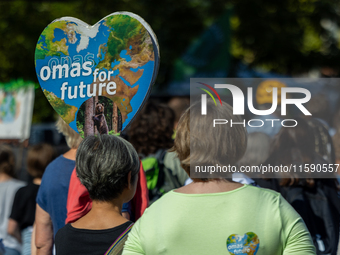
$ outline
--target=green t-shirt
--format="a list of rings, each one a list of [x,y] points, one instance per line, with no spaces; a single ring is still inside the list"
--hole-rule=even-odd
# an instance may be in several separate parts
[[[309,233],[303,221],[296,211],[285,201],[279,193],[269,190],[246,185],[232,191],[219,193],[203,194],[185,194],[171,191],[162,197],[146,210],[143,215],[135,224],[129,235],[122,255],[137,254],[157,255],[161,254],[172,255],[213,255],[221,254],[254,255],[279,255],[283,254],[306,255],[315,254],[315,250]]]

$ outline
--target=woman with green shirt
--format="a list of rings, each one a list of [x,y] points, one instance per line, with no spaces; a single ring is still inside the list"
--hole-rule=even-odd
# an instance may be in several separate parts
[[[226,119],[235,123],[242,123],[241,118],[232,114],[232,108],[224,102],[220,105],[208,100],[207,105],[207,115],[201,115],[201,106],[200,102],[193,105],[184,113],[179,122],[173,150],[177,153],[186,172],[190,175],[190,164],[191,162],[193,183],[168,193],[152,205],[135,224],[125,244],[123,255],[138,254],[154,255],[159,254],[174,255],[187,254],[204,255],[208,254],[253,255],[275,255],[284,254],[305,255],[316,254],[308,231],[302,219],[290,205],[276,192],[251,186],[239,184],[217,175],[206,173],[195,174],[195,166],[233,166],[243,155],[246,149],[247,135],[245,128],[241,125],[213,125],[214,119]],[[223,173],[226,178],[227,173]]]

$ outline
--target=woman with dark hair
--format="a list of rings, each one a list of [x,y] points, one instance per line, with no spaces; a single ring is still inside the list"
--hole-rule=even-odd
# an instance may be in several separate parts
[[[201,103],[197,102],[188,109],[182,116],[179,122],[173,149],[177,154],[185,171],[192,176],[193,183],[167,193],[150,207],[136,223],[130,233],[124,248],[123,255],[142,254],[152,255],[161,254],[171,255],[186,254],[257,254],[280,255],[284,254],[315,255],[315,250],[308,231],[302,219],[290,205],[276,192],[252,186],[233,182],[223,177],[231,177],[231,172],[220,172],[215,174],[197,171],[197,167],[203,169],[214,166],[235,166],[245,153],[247,142],[247,133],[243,125],[233,125],[241,122],[241,117],[233,115],[231,107],[224,102],[216,105],[212,100],[207,100],[207,115],[201,115]],[[213,125],[215,119],[227,119],[229,125]]]
[[[57,255],[74,254],[119,254],[125,239],[123,237],[130,229],[133,223],[122,216],[121,212],[123,205],[133,198],[136,189],[140,164],[138,155],[130,143],[123,139],[117,136],[102,135],[97,137],[93,136],[86,137],[80,145],[77,151],[76,158],[76,172],[81,182],[87,189],[92,200],[92,208],[87,214],[73,223],[68,224],[59,230],[56,236],[55,242]]]
[[[144,106],[141,112],[131,125],[128,134],[128,138],[140,156],[148,180],[152,179],[153,181],[148,182],[150,204],[155,201],[161,196],[171,190],[183,186],[188,177],[184,170],[182,168],[180,162],[173,152],[166,151],[173,146],[173,138],[172,140],[175,116],[173,110],[166,105],[153,103],[152,100]],[[155,168],[158,168],[158,177],[154,172]],[[155,183],[154,186],[150,184]]]

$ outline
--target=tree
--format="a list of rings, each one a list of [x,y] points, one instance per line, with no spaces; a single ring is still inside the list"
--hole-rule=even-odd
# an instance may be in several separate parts
[[[116,103],[113,102],[113,106],[112,121],[112,130],[116,131],[114,132],[116,133],[120,131],[119,129],[118,131],[118,108],[116,104]]]
[[[94,114],[92,115],[95,115],[95,108],[98,102],[98,95],[97,95],[92,99],[94,99],[93,108],[93,112]],[[94,125],[93,127],[93,131],[95,135],[98,135],[99,134],[97,129]]]
[[[340,56],[338,33],[339,33],[340,17],[339,0],[327,1],[329,0],[284,0],[280,1],[262,0],[243,0],[241,1],[233,1],[234,5],[234,15],[231,20],[233,32],[233,44],[231,50],[233,56],[244,61],[248,64],[252,66],[262,67],[268,70],[278,72],[284,74],[293,75],[308,71],[312,69],[326,66],[338,69],[340,66],[338,60]]]
[[[94,106],[94,98],[89,98],[85,103],[85,118],[84,129],[84,133],[85,137],[90,135],[94,135],[94,130],[95,126],[94,125],[94,120],[93,122],[92,117],[94,114],[94,110],[93,112]]]
[[[70,1],[0,1],[0,8],[0,82],[7,82],[12,79],[22,78],[26,80],[37,81],[34,69],[34,53],[37,41],[44,28],[55,19],[67,16],[76,17],[92,25],[111,13],[121,10],[133,12],[144,18],[150,25],[157,36],[160,48],[160,67],[156,83],[160,87],[166,86],[172,78],[172,71],[175,61],[183,55],[190,43],[225,12],[227,8],[232,7],[233,13],[230,20],[232,31],[232,42],[230,52],[234,59],[244,62],[252,67],[262,67],[268,70],[284,74],[292,75],[322,66],[327,66],[331,68],[339,68],[339,61],[340,53],[339,49],[340,41],[338,37],[340,23],[339,12],[340,0],[242,0],[183,0],[179,1],[169,0],[136,0],[114,1],[104,0],[99,2],[88,0],[72,0]],[[49,105],[40,90],[37,90],[34,117],[34,122],[52,121],[55,115],[53,110]]]

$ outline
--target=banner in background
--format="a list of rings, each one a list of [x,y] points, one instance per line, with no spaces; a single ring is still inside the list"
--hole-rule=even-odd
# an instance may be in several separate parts
[[[0,83],[0,139],[15,139],[24,140],[29,138],[30,131],[31,125],[34,102],[34,90],[35,84],[31,82],[26,82],[22,80],[18,80],[7,83]]]

